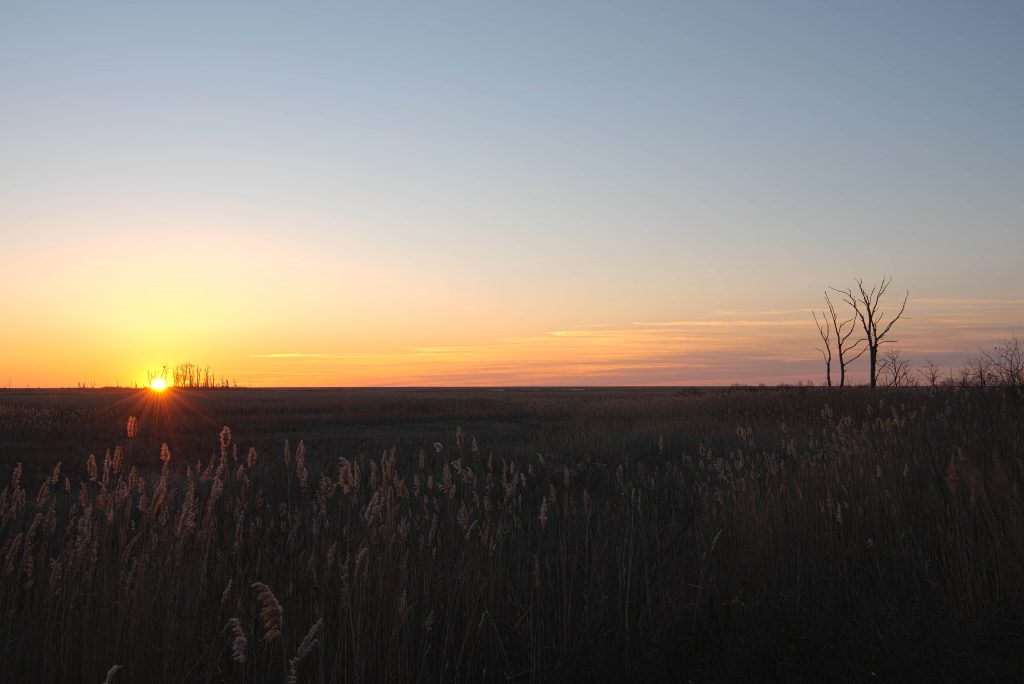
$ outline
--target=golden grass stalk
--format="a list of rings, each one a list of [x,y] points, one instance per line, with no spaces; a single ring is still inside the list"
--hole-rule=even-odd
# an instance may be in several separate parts
[[[220,446],[223,454],[225,453],[231,444],[232,436],[231,430],[228,426],[224,426],[221,431],[219,437]]]
[[[283,609],[272,591],[265,583],[255,582],[250,587],[258,592],[257,599],[260,605],[260,618],[263,624],[264,634],[262,641],[268,643],[280,637],[282,633],[283,619]]]
[[[296,656],[289,661],[289,673],[287,679],[287,684],[297,684],[298,678],[298,667],[318,645],[318,640],[316,636],[322,625],[322,617],[310,628],[300,644],[296,653]]]
[[[113,684],[114,678],[118,671],[123,668],[119,665],[114,664],[108,671],[105,679],[103,684]]]
[[[246,638],[240,622],[238,618],[233,617],[229,621],[227,626],[231,641],[231,658],[233,662],[240,664],[245,664],[246,658],[248,641]]]

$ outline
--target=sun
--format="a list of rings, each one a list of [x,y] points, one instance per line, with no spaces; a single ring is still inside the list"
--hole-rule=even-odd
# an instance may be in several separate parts
[[[168,385],[166,381],[162,378],[157,378],[152,381],[150,387],[153,391],[161,392],[167,389]]]

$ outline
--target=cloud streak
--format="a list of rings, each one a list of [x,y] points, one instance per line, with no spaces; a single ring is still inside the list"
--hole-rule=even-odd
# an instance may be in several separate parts
[[[282,377],[304,377],[309,384],[360,385],[635,385],[639,384],[686,385],[820,381],[822,370],[816,347],[816,334],[811,317],[795,316],[804,310],[789,310],[730,317],[689,320],[639,321],[617,325],[605,323],[554,330],[532,335],[499,338],[472,344],[440,344],[384,350],[361,350],[357,353],[293,353],[253,354],[251,358],[276,360]],[[914,309],[916,315],[894,326],[892,336],[901,349],[920,365],[927,357],[952,364],[1024,327],[1024,314],[1013,302],[968,300],[926,300]],[[850,373],[854,382],[865,380],[867,371],[858,364]],[[304,371],[298,370],[300,361],[310,366]]]
[[[330,357],[335,356],[330,354],[316,353],[272,353],[268,354],[252,354],[248,356],[251,358],[269,358],[273,359],[286,358],[315,358]]]

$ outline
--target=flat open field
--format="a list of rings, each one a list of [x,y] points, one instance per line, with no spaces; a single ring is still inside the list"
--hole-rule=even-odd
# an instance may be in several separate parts
[[[252,682],[310,681],[856,681],[1021,679],[1024,664],[1024,396],[1011,389],[826,390],[818,388],[721,389],[289,390],[0,390],[0,681],[98,682],[117,664],[121,681]]]

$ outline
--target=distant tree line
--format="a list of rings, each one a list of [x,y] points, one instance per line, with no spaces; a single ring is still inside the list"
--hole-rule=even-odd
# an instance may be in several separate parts
[[[954,378],[951,372],[948,383],[969,386],[1005,385],[1024,388],[1024,347],[1014,334],[1001,345],[995,346],[991,352],[982,352],[980,356],[969,359],[966,366],[960,369],[959,377]]]
[[[151,385],[158,378],[175,387],[191,389],[207,389],[237,387],[237,382],[226,377],[218,378],[216,373],[207,366],[187,362],[171,367],[164,364],[159,371],[147,371],[147,384]]]
[[[978,356],[970,358],[964,366],[957,370],[952,368],[943,377],[942,368],[931,359],[926,359],[924,366],[915,370],[908,359],[904,358],[899,350],[887,350],[882,356],[879,366],[879,381],[884,386],[947,386],[976,387],[997,386],[1024,387],[1024,346],[1015,335],[1011,335],[1003,344],[993,347],[992,351],[982,351]]]
[[[839,370],[839,387],[846,386],[848,366],[867,352],[869,363],[869,383],[872,388],[879,386],[949,385],[968,386],[1024,386],[1024,347],[1014,334],[1003,343],[968,360],[966,365],[957,372],[951,369],[944,378],[940,366],[927,358],[924,367],[915,370],[899,349],[882,349],[882,345],[898,342],[888,337],[896,322],[904,318],[909,294],[908,289],[895,315],[888,318],[882,308],[882,300],[892,281],[892,276],[883,276],[880,282],[868,289],[861,279],[856,279],[856,290],[828,287],[824,292],[825,308],[820,312],[811,310],[822,343],[818,347],[825,365],[826,386],[833,386],[833,367]],[[837,310],[828,291],[837,295],[848,308],[845,314]]]

